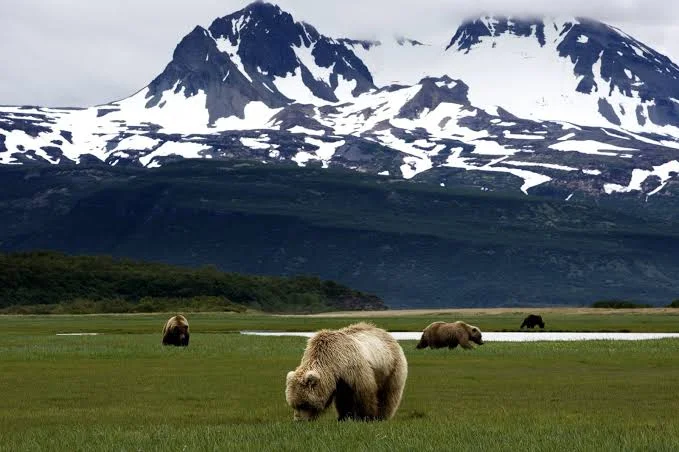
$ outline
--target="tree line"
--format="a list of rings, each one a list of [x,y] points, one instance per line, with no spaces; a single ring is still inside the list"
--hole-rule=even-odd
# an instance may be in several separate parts
[[[110,312],[153,312],[183,309],[198,311],[244,311],[248,309],[270,312],[319,312],[337,310],[387,309],[379,298],[315,276],[275,277],[223,272],[212,266],[191,268],[105,256],[72,256],[52,251],[33,251],[17,253],[0,254],[0,313],[81,313]]]

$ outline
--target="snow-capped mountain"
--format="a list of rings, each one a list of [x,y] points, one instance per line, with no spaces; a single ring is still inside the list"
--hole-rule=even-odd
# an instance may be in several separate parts
[[[535,20],[523,20],[487,17],[467,23],[460,27],[447,47],[451,66],[456,68],[457,75],[471,85],[470,98],[475,105],[484,108],[503,107],[520,117],[544,120],[563,120],[590,125],[606,126],[615,125],[630,130],[676,134],[679,123],[679,67],[667,58],[619,30],[604,24],[587,19]],[[493,61],[493,71],[487,70],[489,61]]]
[[[647,196],[664,193],[679,171],[679,66],[616,28],[587,19],[526,19],[486,17],[464,22],[445,42],[427,43],[408,38],[379,41],[330,38],[271,4],[258,2],[213,22],[208,28],[197,27],[179,43],[169,64],[149,85],[127,99],[86,109],[57,109],[33,107],[0,107],[0,164],[54,163],[67,164],[103,161],[112,165],[123,164],[156,167],[174,158],[246,158],[269,162],[292,161],[300,165],[339,166],[376,174],[428,180],[445,185],[457,181],[460,174],[472,175],[466,181],[484,190],[500,189],[491,178],[516,181],[508,186],[570,198],[574,196],[633,192]]]
[[[292,102],[309,103],[334,103],[375,88],[369,71],[355,55],[341,44],[320,34],[311,25],[295,22],[291,15],[270,4],[256,3],[241,11],[215,20],[208,29],[197,27],[179,43],[170,64],[140,95],[148,100],[146,107],[160,106],[166,92],[181,93],[187,97],[204,96],[211,124],[218,119],[233,116],[243,118],[246,105],[252,102],[260,102],[271,108],[280,108]]]

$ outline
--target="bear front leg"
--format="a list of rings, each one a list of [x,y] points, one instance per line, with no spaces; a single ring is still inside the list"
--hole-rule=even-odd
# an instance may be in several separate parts
[[[467,341],[465,340],[460,342],[460,346],[465,349],[473,349],[473,346]]]
[[[356,409],[353,390],[347,383],[340,379],[337,384],[335,396],[335,405],[338,415],[338,421],[342,421],[353,418]]]
[[[463,331],[457,331],[456,336],[457,342],[462,348],[467,349],[471,349],[474,347],[470,344],[469,340],[468,333],[467,333]]]
[[[468,338],[465,334],[460,334],[458,338],[459,345],[463,348],[466,349],[472,349],[473,347],[470,343]]]
[[[338,421],[350,419],[355,420],[373,420],[378,418],[378,406],[377,389],[374,377],[363,380],[358,374],[356,383],[351,385],[343,381],[338,382],[335,403],[338,414]]]

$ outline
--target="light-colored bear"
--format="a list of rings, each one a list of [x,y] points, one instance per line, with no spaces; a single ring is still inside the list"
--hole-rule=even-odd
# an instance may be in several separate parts
[[[287,374],[285,395],[287,403],[294,409],[294,420],[315,420],[334,400],[339,420],[353,419],[360,420],[386,420],[393,416],[400,404],[407,376],[407,362],[402,349],[396,340],[384,330],[367,323],[358,323],[339,330],[321,330],[309,339],[300,364],[297,369]]]

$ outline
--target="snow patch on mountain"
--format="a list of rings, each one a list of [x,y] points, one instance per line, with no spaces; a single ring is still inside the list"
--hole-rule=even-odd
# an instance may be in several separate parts
[[[302,134],[318,136],[322,136],[326,134],[324,130],[315,130],[306,128],[298,125],[288,129],[289,133]]]
[[[116,151],[137,150],[143,150],[150,149],[154,147],[159,144],[159,140],[150,138],[145,136],[137,135],[133,135],[120,141],[116,147]]]
[[[271,108],[262,102],[254,101],[246,105],[244,111],[244,118],[240,118],[236,116],[232,116],[218,119],[215,123],[213,131],[241,130],[276,129],[278,128],[276,124],[272,122],[273,117],[283,108]]]
[[[178,81],[172,90],[164,91],[158,106],[150,108],[145,107],[147,103],[148,87],[131,97],[110,105],[119,107],[118,111],[113,111],[107,114],[108,124],[117,121],[121,121],[132,124],[150,123],[158,125],[164,129],[177,133],[187,134],[196,133],[209,133],[209,114],[206,108],[207,96],[205,92],[201,91],[194,95],[187,97],[184,92],[184,88],[179,86]]]
[[[544,163],[529,162],[519,161],[512,161],[506,160],[502,163],[506,165],[525,167],[539,167],[553,169],[563,171],[578,171],[578,169],[573,167],[563,165]]]
[[[502,173],[506,173],[511,174],[520,178],[524,181],[520,189],[524,194],[528,194],[529,189],[539,185],[551,181],[550,177],[531,171],[494,165],[502,162],[507,156],[501,158],[483,166],[478,166],[469,162],[469,159],[461,157],[462,148],[449,157],[443,166],[454,168],[460,168],[473,171],[482,171]]]
[[[252,149],[271,149],[271,144],[269,138],[265,136],[266,137],[260,138],[255,138],[243,137],[239,138],[240,142],[245,146]]]
[[[36,154],[51,163],[56,164],[60,163],[60,159],[50,155],[41,148],[50,145],[49,135],[45,134],[40,134],[35,137],[31,136],[22,130],[14,130],[5,134],[5,146],[8,150],[0,156],[0,163],[5,164],[13,164],[20,163],[10,156],[15,152],[21,152],[21,148],[32,150]]]
[[[421,86],[414,86],[393,91],[383,90],[360,95],[351,103],[338,105],[335,110],[328,114],[317,118],[320,123],[334,129],[335,133],[342,135],[358,135],[371,130],[381,123],[396,117],[403,105],[420,91]]]
[[[331,159],[339,147],[343,146],[346,142],[342,140],[330,142],[308,137],[304,139],[306,143],[317,149],[314,151],[300,151],[291,159],[303,168],[310,161],[314,160],[322,162],[322,168],[327,168]]]
[[[445,48],[441,43],[414,45],[407,42],[400,44],[397,39],[386,39],[374,42],[369,47],[360,42],[344,43],[347,47],[361,59],[369,69],[375,84],[379,87],[402,84],[409,85],[415,84],[425,77],[439,77],[445,75],[456,76],[444,59]]]
[[[634,169],[629,183],[626,187],[618,184],[605,184],[604,189],[607,194],[618,192],[623,193],[628,193],[632,191],[641,191],[643,183],[650,177],[655,176],[660,180],[660,185],[652,191],[648,193],[648,197],[658,193],[666,185],[670,178],[679,174],[679,161],[674,160],[658,166],[654,166],[652,170]]]
[[[139,160],[142,165],[151,168],[161,166],[156,160],[159,157],[175,155],[185,158],[201,158],[201,152],[211,148],[209,146],[191,142],[178,142],[168,141],[152,152],[140,158]]]
[[[621,147],[606,143],[603,143],[592,140],[579,141],[573,140],[566,140],[549,146],[550,149],[567,152],[577,152],[585,154],[612,156],[617,156],[618,152],[608,152],[611,151],[638,151],[638,149]]]

